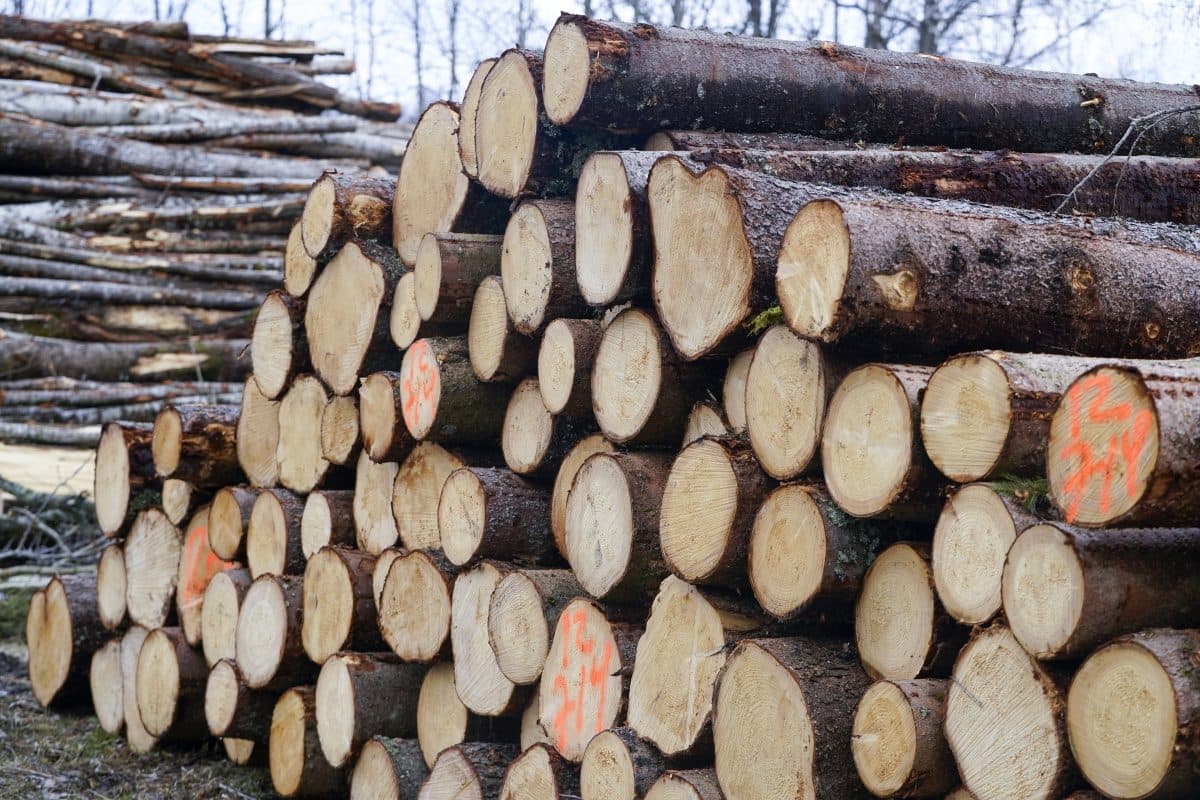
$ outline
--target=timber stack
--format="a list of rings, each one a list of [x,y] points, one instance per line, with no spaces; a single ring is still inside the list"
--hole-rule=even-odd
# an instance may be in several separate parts
[[[50,22],[0,14],[0,342],[0,438],[9,441],[94,448],[103,424],[119,420],[152,421],[165,402],[237,403],[250,366],[245,351],[257,309],[282,277],[281,260],[311,259],[293,230],[313,180],[326,173],[357,174],[370,169],[393,182],[411,129],[396,122],[399,106],[349,97],[323,81],[323,75],[353,74],[354,62],[314,42],[240,39],[192,34],[185,23]]]
[[[299,227],[311,261],[286,263],[284,288],[265,299],[254,326],[253,370],[238,404],[163,411],[152,425],[109,424],[97,449],[97,511],[112,542],[96,579],[56,579],[34,599],[29,626],[34,690],[45,705],[67,700],[88,674],[97,715],[138,749],[218,735],[235,761],[265,760],[283,797],[758,800],[877,797],[1048,800],[1072,796],[1180,798],[1195,794],[1200,701],[1200,439],[1200,117],[1180,113],[1145,131],[1134,159],[1104,162],[1135,118],[1195,104],[1194,89],[1033,72],[815,43],[771,42],[561,16],[541,54],[513,49],[479,65],[460,104],[435,102],[420,116],[396,182],[326,175],[311,186]]]

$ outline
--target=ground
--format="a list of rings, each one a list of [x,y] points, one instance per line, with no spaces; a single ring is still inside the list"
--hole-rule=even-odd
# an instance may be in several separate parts
[[[101,730],[89,707],[57,712],[45,712],[32,696],[27,677],[27,655],[22,636],[29,591],[24,589],[0,589],[0,798],[16,800],[82,798],[157,800],[256,800],[273,797],[265,768],[236,767],[225,759],[223,748],[217,743],[186,749],[163,749],[143,755],[132,754],[123,740]]]

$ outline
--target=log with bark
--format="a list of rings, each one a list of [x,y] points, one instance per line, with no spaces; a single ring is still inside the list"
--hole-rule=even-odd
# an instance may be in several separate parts
[[[242,396],[235,436],[235,440],[238,462],[249,483],[256,487],[274,487],[279,481],[279,465],[277,454],[279,439],[279,418],[280,402],[269,398],[263,393],[253,375],[246,380]]]
[[[541,677],[561,611],[572,598],[584,595],[583,590],[568,569],[520,569],[507,574],[495,588],[490,603],[487,621],[490,643],[501,673],[516,685],[534,684]]]
[[[609,440],[621,444],[676,444],[681,440],[689,411],[696,398],[705,396],[717,384],[713,372],[705,365],[687,363],[680,359],[660,325],[653,315],[642,309],[630,308],[619,313],[606,327],[596,354],[591,379],[592,407],[601,430]]]
[[[548,524],[549,492],[506,469],[468,467],[454,471],[446,480],[441,492],[438,507],[438,525],[441,547],[450,563],[460,567],[482,558],[514,562],[530,565],[556,561],[558,556]]]
[[[189,644],[179,627],[153,629],[142,644],[137,661],[135,683],[138,712],[148,733],[162,741],[181,742],[202,741],[208,737],[204,706],[205,683],[208,675],[208,669],[202,655]]]
[[[245,535],[257,498],[267,490],[245,486],[229,486],[218,490],[215,494],[209,511],[209,544],[216,556],[227,561],[245,562],[246,549]]]
[[[446,481],[455,470],[470,466],[495,466],[499,461],[499,456],[493,452],[467,449],[447,449],[430,442],[420,442],[400,466],[390,492],[391,508],[394,526],[404,547],[410,550],[439,549],[441,539],[438,524],[438,509],[442,490]]]
[[[689,583],[736,588],[745,585],[747,573],[747,553],[755,516],[775,485],[760,467],[746,439],[733,436],[702,437],[685,447],[674,460],[664,488],[660,513],[660,543],[664,559],[674,573]]]
[[[418,695],[425,671],[424,666],[404,663],[395,654],[342,652],[331,656],[323,665],[316,684],[316,706],[317,728],[322,750],[328,762],[335,767],[344,767],[356,756],[364,743],[373,736],[412,737],[416,735]]]
[[[356,468],[352,512],[355,530],[355,543],[360,550],[377,554],[396,543],[399,536],[397,524],[392,512],[393,486],[401,466],[393,462],[374,463],[364,450],[359,455]]]
[[[550,523],[556,546],[563,557],[567,558],[566,537],[567,502],[576,475],[588,458],[597,453],[611,453],[615,451],[614,446],[601,434],[596,433],[583,438],[564,456],[557,473],[552,487],[550,505]]]
[[[588,743],[583,755],[580,767],[580,787],[582,800],[633,800],[644,795],[665,770],[677,762],[665,758],[657,748],[628,727],[614,727],[596,734]]]
[[[217,340],[191,339],[181,342],[123,342],[77,341],[31,335],[4,330],[0,335],[0,367],[6,375],[14,377],[37,377],[53,375],[95,380],[151,382],[175,378],[196,380],[198,369],[202,378],[219,381],[231,381],[243,379],[249,373],[249,360],[238,360],[248,343],[244,340]]]
[[[209,730],[214,736],[238,738],[264,744],[268,741],[272,714],[278,698],[277,693],[252,689],[247,686],[235,662],[230,659],[221,659],[211,666],[205,687],[204,700],[205,719]]]
[[[805,134],[780,132],[750,133],[727,131],[669,129],[655,132],[648,137],[642,146],[642,150],[653,151],[733,150],[746,150],[821,151],[850,149],[851,143],[846,141]],[[854,142],[855,147],[883,147],[883,145]]]
[[[258,385],[264,396],[272,400],[279,399],[295,376],[309,368],[309,353],[303,324],[306,304],[304,299],[293,296],[282,290],[273,290],[266,298],[258,310],[251,339],[251,360]]]
[[[327,546],[308,559],[303,581],[303,604],[301,640],[305,654],[316,664],[322,664],[335,653],[345,650],[378,651],[386,648],[377,625],[377,613],[372,583],[375,556],[359,551]]]
[[[95,577],[87,575],[56,576],[31,596],[25,624],[25,638],[29,651],[29,678],[34,697],[44,707],[55,705],[68,705],[87,697],[92,656],[104,642],[104,631],[98,619]]]
[[[531,335],[541,330],[550,319],[580,316],[589,309],[579,292],[575,261],[575,211],[573,202],[564,198],[523,200],[516,208],[505,230],[500,259],[500,270],[508,313],[519,333]]]
[[[284,692],[275,705],[270,724],[271,733],[269,741],[269,770],[274,790],[283,797],[302,797],[317,798],[342,795],[345,790],[345,770],[331,767],[322,754],[317,729],[315,689],[311,686],[297,686]]]
[[[416,800],[420,786],[428,776],[428,768],[423,759],[419,744],[414,738],[392,738],[384,736],[375,736],[364,744],[351,776],[349,793],[351,800]]]
[[[363,379],[359,388],[359,425],[364,451],[375,462],[402,461],[411,451],[416,442],[404,422],[404,403],[401,390],[402,378],[400,371],[384,371],[371,374]]]
[[[561,15],[546,44],[544,92],[547,116],[556,124],[574,123],[619,129],[694,128],[756,132],[790,131],[866,141],[1054,151],[1108,152],[1136,118],[1157,111],[1195,105],[1195,96],[1189,87],[1040,72],[850,47],[822,42],[784,42],[637,24],[601,22],[572,14]],[[1143,138],[1142,152],[1196,156],[1196,119],[1177,115]]]
[[[242,476],[238,463],[234,438],[239,407],[232,405],[182,405],[174,403],[165,407],[155,419],[152,449],[156,474],[162,478],[178,478],[203,488],[214,488],[239,481]]]
[[[547,744],[540,743],[527,748],[513,760],[506,771],[499,795],[500,800],[566,800],[579,796],[579,771]]]
[[[302,375],[295,379],[281,401],[279,409],[279,439],[275,455],[279,465],[279,483],[298,494],[306,494],[325,482],[331,464],[324,457],[321,439],[321,427],[325,410],[331,398],[325,386],[316,376]]]
[[[488,275],[480,281],[472,303],[467,335],[468,355],[474,373],[479,380],[486,382],[514,383],[529,373],[536,360],[538,351],[536,341],[517,332],[507,311],[502,280],[499,275]]]
[[[253,582],[248,570],[236,566],[214,574],[204,592],[201,614],[201,642],[206,661],[210,667],[223,659],[235,659],[237,623],[242,601]]]
[[[317,670],[305,656],[301,638],[301,616],[303,604],[302,581],[301,576],[281,576],[263,575],[254,581],[242,599],[236,627],[235,660],[248,686],[255,689],[279,690],[298,685],[315,677]]]
[[[500,671],[490,643],[487,622],[492,595],[502,579],[513,568],[500,562],[483,561],[459,573],[453,587],[451,617],[451,640],[454,656],[455,684],[460,698],[467,709],[482,716],[510,716],[523,710],[527,694],[519,689]]]
[[[353,490],[316,490],[307,496],[300,522],[300,534],[301,552],[304,559],[310,558],[324,546],[354,547],[356,543],[353,519]]]
[[[1195,583],[1195,565],[1200,557],[1200,529],[1089,530],[1045,522],[1026,529],[1015,539],[1005,563],[1002,588],[1004,612],[1015,638],[1038,659],[1080,657],[1116,636],[1151,627],[1183,627],[1191,624],[1200,595]]]
[[[96,596],[97,618],[102,627],[109,631],[117,631],[122,627],[126,617],[126,572],[123,547],[119,544],[110,544],[103,550],[97,563],[96,576]]]
[[[488,58],[481,61],[476,67],[464,90],[463,100],[460,106],[460,123],[458,137],[458,147],[463,171],[471,178],[478,178],[478,161],[475,140],[476,118],[483,82],[497,62],[498,58]]]
[[[375,243],[352,241],[345,246],[318,275],[309,292],[305,315],[305,328],[312,366],[323,381],[338,395],[348,395],[355,387],[359,372],[373,372],[394,361],[395,353],[389,337],[387,312],[398,280],[408,271],[391,250]]]
[[[573,416],[585,416],[591,412],[591,380],[592,368],[603,334],[600,320],[559,318],[551,321],[546,325],[538,352],[537,365],[538,387],[547,410],[552,414],[567,414]]]
[[[253,578],[265,574],[283,575],[304,573],[306,561],[301,542],[301,522],[306,502],[303,497],[283,489],[269,489],[260,493],[255,500],[246,529],[246,563]]]
[[[863,797],[865,790],[855,771],[850,747],[855,703],[869,685],[868,678],[840,642],[805,638],[776,638],[744,641],[733,650],[717,683],[713,713],[713,735],[716,770],[722,790],[729,797],[781,797],[802,796],[846,799]]]
[[[352,238],[363,240],[381,239],[389,235],[392,227],[392,210],[395,188],[394,183],[386,179],[360,173],[326,173],[317,179],[310,190],[299,222],[303,247],[310,257],[318,260],[336,252]]]
[[[458,107],[449,101],[431,103],[422,113],[413,130],[399,174],[394,195],[392,241],[401,259],[409,266],[415,264],[421,240],[428,233],[440,234],[451,232],[496,234],[501,232],[508,216],[506,204],[467,177],[459,153],[459,135],[460,123]]]
[[[528,377],[518,384],[507,405],[500,441],[505,464],[515,473],[532,478],[546,478],[556,473],[562,460],[583,435],[596,429],[589,416],[574,416],[567,414],[554,414],[546,407],[540,388],[540,381],[535,377]]]
[[[418,740],[427,766],[432,767],[440,753],[447,748],[465,742],[516,742],[518,734],[518,721],[512,717],[484,717],[469,712],[456,691],[455,670],[452,663],[443,661],[430,666],[421,687],[417,710]]]
[[[102,645],[92,656],[88,675],[89,691],[98,722],[104,731],[118,737],[124,729],[123,680],[121,669],[121,639],[118,637],[110,640]]]
[[[472,301],[477,287],[482,278],[500,273],[502,237],[493,235],[452,233],[431,234],[423,236],[417,252],[414,269],[416,309],[422,321],[437,323],[456,323],[463,326],[470,318]]]
[[[350,466],[357,458],[361,443],[361,433],[359,421],[359,401],[355,395],[344,396],[332,395],[322,415],[320,436],[322,455],[332,466]]]
[[[134,753],[144,753],[153,749],[158,743],[158,739],[147,732],[143,724],[137,704],[136,691],[136,680],[137,664],[141,649],[149,632],[139,625],[131,625],[121,640],[121,650],[120,663],[122,679],[122,701],[124,716],[126,740]]]
[[[460,797],[476,797],[485,798],[498,797],[502,786],[506,767],[520,754],[517,745],[486,742],[469,742],[449,747],[439,754],[420,790],[418,800],[455,800]]]
[[[1196,752],[1197,680],[1194,655],[1200,643],[1200,631],[1157,629],[1118,638],[1090,655],[1073,678],[1067,700],[1066,722],[1072,751],[1086,780],[1107,796],[1119,798],[1150,797],[1184,797],[1194,791]]]
[[[563,541],[567,558],[580,584],[591,596],[613,602],[648,601],[669,571],[661,552],[659,533],[659,512],[670,466],[670,455],[648,452],[598,452],[588,457],[576,474],[567,498]]]
[[[1006,627],[997,623],[977,629],[957,659],[947,695],[944,731],[965,787],[976,797],[1046,800],[1063,796],[1077,784],[1077,771],[1068,746],[1065,716],[1066,697],[1064,676],[1048,672],[1025,651]]]
[[[180,558],[183,550],[183,538],[180,530],[169,522],[159,509],[151,508],[139,513],[132,525],[124,546],[126,573],[126,605],[131,621],[148,629],[162,627],[175,617],[175,600]]]
[[[943,680],[922,679],[907,681],[880,681],[871,686],[862,697],[855,713],[850,747],[859,776],[870,793],[878,797],[919,798],[941,798],[958,786],[959,779],[954,761],[942,731],[948,682]]]
[[[390,562],[377,599],[379,630],[388,647],[404,660],[419,663],[430,663],[443,656],[448,656],[451,625],[452,595],[455,573],[453,566],[435,550],[418,551],[401,554]]]
[[[641,626],[614,619],[597,603],[582,597],[573,599],[563,608],[558,620],[538,688],[542,724],[554,748],[569,761],[577,763],[582,759],[588,743],[595,735],[618,724],[624,711],[639,638],[643,632]]]
[[[437,337],[418,340],[404,354],[401,369],[401,392],[404,422],[415,439],[446,443],[473,444],[497,441],[502,430],[508,391],[504,386],[479,381],[469,363],[466,337]]]
[[[97,445],[94,489],[97,523],[102,533],[111,538],[121,534],[139,509],[134,492],[152,488],[156,485],[152,452],[152,425],[144,423],[119,424],[114,422],[104,426]]]
[[[937,515],[936,491],[941,481],[924,452],[919,434],[919,399],[932,371],[929,367],[902,365],[868,364],[849,373],[839,385],[829,401],[821,442],[822,467],[829,493],[842,509],[854,517],[886,516],[904,519],[927,520]]]
[[[1200,483],[1200,450],[1194,433],[1200,423],[1200,407],[1193,400],[1200,388],[1200,358],[1177,362],[1108,362],[1077,377],[1064,392],[1051,418],[1045,464],[1051,501],[1067,522],[1087,527],[1150,525],[1192,525],[1196,518],[1196,498]]]

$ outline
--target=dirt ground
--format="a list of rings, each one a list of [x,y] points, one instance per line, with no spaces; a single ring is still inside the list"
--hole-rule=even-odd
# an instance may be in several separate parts
[[[30,591],[21,589],[0,590],[0,798],[18,800],[76,798],[171,800],[257,800],[274,796],[265,768],[236,767],[226,760],[219,742],[187,749],[167,748],[139,756],[130,752],[122,738],[110,735],[101,730],[89,707],[55,712],[44,711],[31,695],[27,674],[27,652],[21,637]]]

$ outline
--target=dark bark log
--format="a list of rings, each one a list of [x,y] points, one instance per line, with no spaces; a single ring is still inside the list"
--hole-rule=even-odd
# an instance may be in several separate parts
[[[345,793],[345,771],[330,766],[322,754],[317,729],[315,690],[313,686],[297,686],[286,691],[277,702],[271,721],[270,772],[273,787],[282,797],[323,798],[341,796]]]
[[[578,317],[587,312],[588,306],[581,295],[576,277],[575,250],[575,204],[567,198],[524,200],[517,206],[505,230],[500,261],[500,269],[508,312],[517,331],[530,336],[541,330],[549,320],[561,317]]]
[[[325,663],[316,684],[317,724],[323,752],[331,765],[343,767],[356,757],[363,744],[373,736],[415,737],[417,732],[417,715],[418,695],[425,672],[425,666],[405,663],[392,653],[363,653],[343,652],[331,656]]]
[[[435,337],[418,340],[405,352],[401,369],[401,387],[404,421],[410,433],[417,439],[445,443],[477,444],[495,442],[501,435],[508,396],[507,386],[480,382],[469,364],[466,337]]]
[[[549,744],[539,743],[526,749],[512,761],[506,772],[499,796],[503,800],[518,800],[526,797],[535,796],[549,800],[563,800],[579,796],[579,770],[564,759]]]
[[[141,506],[138,502],[130,503],[136,493],[157,488],[152,452],[153,427],[146,423],[108,423],[102,430],[97,448],[94,489],[93,494],[96,506],[97,523],[102,533],[109,537],[114,537],[123,532]]]
[[[304,497],[283,489],[274,488],[263,491],[256,499],[249,523],[246,527],[246,562],[252,576],[256,578],[263,574],[290,575],[301,574],[305,571],[306,558],[302,549],[301,526],[305,503]]]
[[[446,233],[442,234],[428,234],[422,239],[414,267],[416,280],[415,289],[417,310],[422,320],[435,323],[453,323],[464,324],[469,320],[474,296],[480,282],[485,276],[498,274],[500,270],[502,237],[483,234]]]
[[[650,135],[641,148],[647,151],[688,151],[722,149],[806,151],[851,150],[851,143],[817,136],[793,133],[742,133],[736,132],[676,129],[658,131]],[[862,145],[856,142],[853,146],[878,147],[883,145]]]
[[[564,13],[547,40],[547,95],[550,120],[625,129],[679,127],[751,131],[795,131],[853,140],[1050,151],[1108,152],[1137,116],[1196,104],[1192,88],[1024,70],[816,42],[782,42],[638,24],[606,23]],[[1169,118],[1143,138],[1142,152],[1191,156],[1198,155],[1196,119],[1182,115]]]
[[[172,405],[161,411],[155,423],[155,454],[156,472],[161,477],[182,479],[198,487],[211,489],[240,481],[243,476],[237,460],[235,433],[239,410],[237,405]]]
[[[547,325],[538,354],[538,386],[547,410],[554,415],[585,416],[591,413],[591,378],[592,368],[603,333],[600,321],[589,319],[559,319],[553,320]]]
[[[429,774],[419,744],[415,739],[392,738],[384,736],[375,736],[364,744],[360,757],[356,763],[350,781],[350,800],[417,800],[420,787]]]
[[[210,671],[205,693],[205,715],[209,730],[214,736],[243,739],[267,745],[274,706],[279,698],[277,693],[252,689],[247,686],[234,661],[225,659],[216,663]]]
[[[549,527],[549,494],[545,487],[534,484],[507,469],[469,467],[451,474],[442,490],[438,513],[441,542],[447,558],[458,567],[482,558],[495,559],[529,565],[558,561],[558,556]]]
[[[379,239],[389,235],[392,227],[392,206],[395,189],[394,181],[361,174],[327,173],[317,180],[310,191],[300,221],[303,245],[309,256],[315,259],[330,256],[352,238],[363,240]]]
[[[147,732],[165,742],[189,743],[202,741],[208,738],[204,709],[205,683],[208,671],[202,655],[189,644],[181,628],[171,627],[152,630],[143,644],[137,660],[136,691],[136,705]]]
[[[486,742],[466,742],[448,748],[439,755],[422,787],[421,795],[428,800],[453,800],[466,790],[473,796],[487,798],[498,797],[501,790],[505,771],[509,763],[520,754],[518,745]]]

